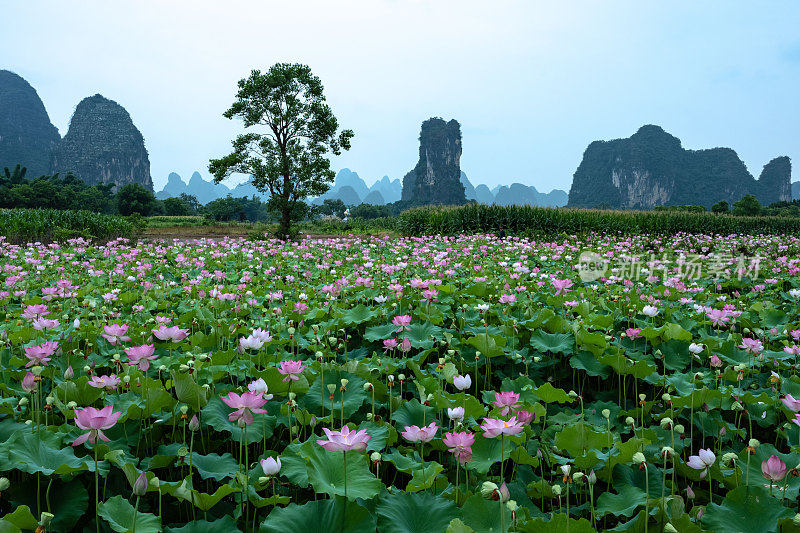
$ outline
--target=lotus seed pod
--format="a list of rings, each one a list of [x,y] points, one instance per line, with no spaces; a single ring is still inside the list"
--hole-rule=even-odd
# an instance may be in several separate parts
[[[349,380],[344,378],[340,380],[341,384],[342,387],[346,387],[349,382]]]
[[[669,429],[672,427],[673,423],[672,419],[667,417],[661,419],[660,424],[661,428],[664,429]]]
[[[405,375],[401,373],[402,374],[398,374],[398,378],[400,381],[404,381],[406,377]]]
[[[123,382],[125,383],[129,383],[130,381],[130,377],[129,375],[125,375],[123,378]]]
[[[661,455],[666,457],[673,456],[675,455],[675,451],[673,448],[668,446],[664,446],[661,451]]]
[[[43,370],[43,367],[41,366],[35,366],[31,368],[31,372],[36,376],[40,376]]]
[[[10,482],[8,478],[4,477],[0,477],[0,492],[6,491],[10,486]]]
[[[553,485],[551,488],[552,491],[555,496],[560,496],[562,493],[562,487],[559,485]]]
[[[71,401],[67,403],[66,406],[69,409],[74,409],[77,407],[77,403],[75,401]]]
[[[375,451],[370,455],[370,460],[374,462],[377,462],[381,460],[381,455],[379,452]]]
[[[296,331],[294,327],[289,327],[287,330],[287,331],[289,334],[290,335],[294,335]]]
[[[578,395],[574,390],[570,390],[568,393],[568,395],[569,397],[574,399],[578,397]]]
[[[179,371],[183,373],[188,372],[188,371],[190,367],[189,366],[185,364],[181,364],[179,367]]]
[[[585,477],[585,474],[581,472],[575,472],[572,477],[573,481],[577,483],[578,482]]]
[[[28,405],[29,401],[27,397],[24,397],[19,400],[18,405],[23,407]]]
[[[671,395],[667,393],[664,393],[662,396],[662,400],[666,402],[672,401],[671,400]]]
[[[640,393],[642,394],[639,394],[639,398],[642,402],[646,400],[646,395],[644,393]]]
[[[758,440],[754,439],[750,439],[748,445],[753,448],[758,448],[756,447],[760,446],[760,442]]]
[[[625,424],[628,425],[633,426],[635,423],[635,421],[633,417],[628,416],[625,420]]]
[[[184,415],[188,413],[188,406],[185,405],[181,405],[180,408],[180,413]]]
[[[609,419],[611,413],[609,409],[603,409],[601,412],[602,416],[607,419]]]
[[[334,393],[336,389],[336,385],[334,384],[328,384],[326,387],[330,394],[332,394]]]
[[[258,478],[259,485],[260,484],[265,484],[269,481],[269,477],[263,476],[262,476]]]
[[[40,520],[38,525],[46,531],[50,523],[54,517],[54,514],[47,512],[42,512],[40,516]],[[37,532],[39,529],[37,527]]]
[[[166,365],[161,365],[158,367],[158,371],[161,372],[163,372],[167,370],[167,369]]]
[[[288,399],[291,401],[294,401],[296,398],[296,393],[292,392],[291,391],[288,395]]]
[[[724,464],[733,464],[737,459],[738,461],[738,455],[732,452],[728,452],[728,453],[723,454],[721,461]]]
[[[484,481],[481,487],[481,493],[484,498],[490,499],[493,495],[494,491],[498,489],[498,487],[495,483],[488,481]]]
[[[113,357],[114,361],[119,362],[120,360],[120,355],[118,354],[114,354]]]
[[[796,513],[792,519],[793,524],[797,526],[800,526],[800,513]]]
[[[683,434],[685,429],[683,425],[682,424],[678,424],[674,426],[674,429],[677,433],[682,434]]]
[[[643,463],[647,460],[642,452],[637,452],[633,455],[632,460],[632,462],[637,465]]]
[[[518,508],[518,506],[515,500],[508,500],[510,501],[506,502],[506,506],[511,513],[515,512]]]

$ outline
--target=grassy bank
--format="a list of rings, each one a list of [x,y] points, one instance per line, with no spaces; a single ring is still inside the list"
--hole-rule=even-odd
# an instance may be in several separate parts
[[[93,213],[86,211],[72,211],[48,209],[2,209],[0,213],[0,233],[8,242],[21,243],[38,241],[42,242],[61,241],[79,237],[95,240],[108,240],[120,237],[132,237],[135,231],[135,224],[130,220],[119,216]]]

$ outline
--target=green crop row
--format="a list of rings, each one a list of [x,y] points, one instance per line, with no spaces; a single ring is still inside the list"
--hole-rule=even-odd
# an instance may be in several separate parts
[[[16,243],[62,241],[73,238],[99,239],[104,240],[120,237],[129,237],[134,233],[135,223],[123,217],[111,215],[94,213],[87,211],[75,211],[48,209],[1,209],[0,214],[0,236],[5,237],[8,241]]]
[[[706,213],[663,211],[617,211],[535,207],[529,206],[507,206],[470,204],[456,207],[422,207],[408,210],[399,215],[396,226],[397,230],[405,235],[416,236],[422,235],[497,232],[502,227],[510,234],[579,234],[593,231],[632,234],[666,234],[689,233],[716,234],[781,234],[800,235],[800,218],[775,216],[747,217]]]

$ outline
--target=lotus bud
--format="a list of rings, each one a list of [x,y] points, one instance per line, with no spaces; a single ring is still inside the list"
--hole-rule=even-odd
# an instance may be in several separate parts
[[[312,415],[310,419],[309,424],[312,429],[317,425],[317,419],[315,415]]]
[[[603,409],[601,412],[602,416],[607,419],[609,419],[611,413],[609,409]]]
[[[587,477],[587,480],[589,484],[593,485],[597,482],[597,477],[594,471],[592,469]]]
[[[188,424],[188,428],[193,432],[197,431],[200,427],[199,421],[197,415],[195,414],[190,420]]]
[[[71,364],[65,371],[63,376],[65,380],[71,380],[74,376],[74,372],[71,366]]]
[[[144,470],[138,477],[134,483],[133,488],[133,493],[137,496],[142,496],[146,494],[148,484],[147,479],[146,473]]]

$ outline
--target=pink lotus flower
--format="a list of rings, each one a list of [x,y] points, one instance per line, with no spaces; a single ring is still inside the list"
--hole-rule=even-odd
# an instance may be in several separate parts
[[[36,377],[33,373],[27,372],[21,382],[21,385],[24,392],[30,393],[36,390],[37,386],[37,382]]]
[[[505,304],[512,305],[516,303],[517,297],[514,295],[509,294],[507,295],[505,294],[500,296],[499,301],[501,304]]]
[[[772,455],[768,460],[762,462],[761,469],[764,477],[772,482],[779,482],[786,476],[787,470],[786,464],[776,455]]]
[[[34,304],[26,307],[22,315],[22,317],[28,320],[32,321],[35,319],[40,318],[48,314],[49,314],[48,307],[46,304]]]
[[[525,426],[531,423],[535,419],[535,415],[525,410],[517,411],[516,415],[518,422]]]
[[[449,449],[447,450],[455,455],[454,456],[459,463],[463,465],[471,460],[473,455],[471,447],[474,444],[475,438],[473,434],[465,432],[452,433],[448,431],[442,441]]]
[[[800,412],[800,400],[795,400],[791,394],[786,394],[781,400],[784,405],[790,410],[796,413]]]
[[[128,325],[111,324],[111,325],[104,326],[105,333],[100,335],[113,345],[116,345],[120,343],[129,341],[132,339],[127,334],[129,327]]]
[[[641,337],[641,330],[638,328],[627,328],[626,331],[626,336],[632,340],[634,340]]]
[[[710,359],[709,363],[711,367],[718,368],[723,366],[723,364],[720,358],[715,354],[713,354]]]
[[[713,309],[708,311],[706,315],[715,327],[724,326],[726,322],[730,321],[729,312],[726,310]]]
[[[517,421],[516,417],[512,417],[507,421],[499,419],[484,418],[484,422],[480,427],[484,431],[483,436],[486,438],[494,438],[500,435],[513,435],[522,432],[524,428],[522,424]]]
[[[430,442],[435,436],[439,428],[436,423],[433,422],[427,426],[421,428],[415,425],[404,427],[405,431],[401,432],[401,435],[410,442]]]
[[[711,466],[713,466],[716,460],[716,456],[711,449],[700,449],[697,456],[690,456],[686,464],[690,467],[697,470],[701,470],[700,477],[701,479],[706,476]]]
[[[398,342],[396,339],[390,338],[391,339],[387,339],[383,340],[384,350],[384,352],[388,352],[397,348],[398,346]]]
[[[333,431],[327,428],[322,428],[329,440],[316,440],[316,443],[329,451],[339,451],[344,452],[352,450],[362,451],[366,449],[367,441],[371,439],[366,430],[352,431],[345,425],[340,431]]]
[[[505,391],[500,393],[495,393],[495,399],[492,403],[497,407],[500,408],[500,414],[505,416],[512,410],[516,411],[521,406],[518,402],[519,398],[519,394],[512,391]]]
[[[144,345],[126,348],[125,351],[128,357],[130,366],[136,365],[141,371],[146,372],[150,366],[150,361],[154,360],[159,356],[154,354],[154,345]]]
[[[279,373],[286,376],[281,382],[295,381],[299,380],[299,375],[307,368],[299,361],[289,360],[285,360],[280,363]]]
[[[398,327],[397,332],[401,332],[405,330],[410,330],[411,316],[409,315],[400,315],[394,317],[392,321],[393,324]]]
[[[239,353],[244,353],[250,349],[254,350],[258,350],[262,348],[265,343],[262,339],[258,337],[251,334],[250,336],[241,338],[239,342],[238,349]]]
[[[166,326],[162,325],[157,329],[151,329],[152,332],[155,337],[162,341],[170,341],[174,343],[182,342],[188,335],[190,330],[180,328],[176,326]]]
[[[472,384],[471,378],[469,374],[464,375],[458,375],[453,378],[453,383],[456,388],[461,391],[468,389]]]
[[[761,341],[757,339],[743,338],[742,343],[739,347],[743,349],[750,354],[755,354],[761,352],[763,349],[763,345]]]
[[[108,391],[114,391],[119,384],[121,380],[116,375],[112,374],[107,376],[92,376],[91,380],[87,384],[92,387],[104,389]]]
[[[555,294],[556,296],[564,294],[571,291],[569,290],[573,285],[573,281],[569,279],[562,279],[564,280],[556,279],[552,279],[552,283],[555,289],[557,289]]]
[[[123,411],[113,412],[113,406],[109,405],[99,410],[90,406],[80,410],[75,409],[75,415],[76,425],[81,429],[90,431],[80,436],[73,442],[72,446],[77,446],[87,441],[94,444],[98,438],[110,443],[110,439],[105,436],[102,430],[107,430],[114,426],[121,415]]]
[[[50,319],[42,317],[32,319],[32,325],[33,329],[38,330],[43,330],[56,328],[60,325],[60,321],[57,319]]]
[[[31,360],[24,366],[27,368],[37,365],[47,366],[52,356],[58,350],[58,343],[54,341],[48,341],[39,345],[25,348],[24,350],[26,357]]]
[[[236,411],[229,414],[229,421],[233,422],[242,419],[245,425],[250,425],[253,420],[252,413],[267,413],[262,407],[267,401],[260,392],[249,391],[239,395],[234,392],[229,392],[228,396],[221,398],[224,403]]]

